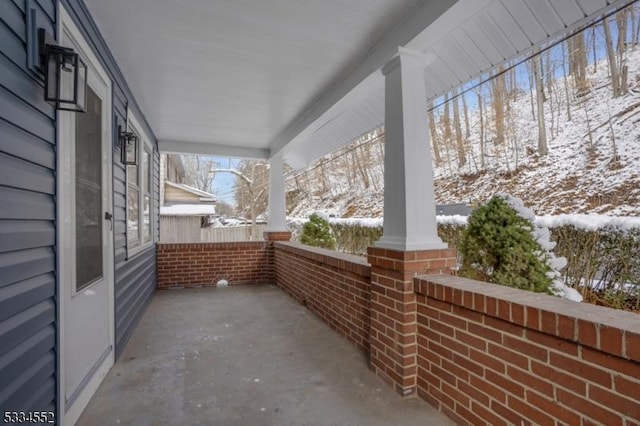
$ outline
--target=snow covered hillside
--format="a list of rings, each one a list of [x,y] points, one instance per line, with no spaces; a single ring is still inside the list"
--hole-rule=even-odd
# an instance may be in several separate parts
[[[575,214],[603,214],[615,216],[640,216],[640,47],[630,52],[626,62],[628,69],[628,94],[613,99],[607,63],[599,61],[595,74],[590,64],[588,78],[590,89],[585,95],[577,97],[565,89],[563,76],[553,82],[555,89],[545,105],[549,153],[545,156],[537,155],[538,127],[532,100],[535,94],[521,89],[508,110],[509,139],[499,148],[489,144],[493,129],[485,130],[484,168],[480,167],[479,110],[470,103],[469,110],[470,135],[465,140],[467,163],[458,168],[456,147],[451,144],[440,147],[441,164],[434,168],[437,202],[441,204],[462,203],[476,204],[486,201],[497,192],[507,192],[519,198],[538,215]],[[333,209],[341,217],[378,217],[382,216],[383,176],[382,165],[383,135],[377,139],[374,133],[372,142],[357,142],[313,164],[309,171],[287,181],[294,205],[290,216],[301,216],[312,209]],[[345,170],[345,153],[361,144],[363,164],[366,169],[366,184],[350,175],[357,173]]]

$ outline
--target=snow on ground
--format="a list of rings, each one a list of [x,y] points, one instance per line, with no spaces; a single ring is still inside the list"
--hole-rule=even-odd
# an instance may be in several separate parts
[[[483,202],[497,192],[508,192],[520,198],[538,214],[587,213],[604,213],[615,216],[640,216],[640,105],[640,85],[636,79],[640,66],[640,48],[630,55],[628,62],[630,74],[630,93],[617,99],[612,99],[606,63],[599,64],[597,73],[590,76],[592,90],[584,98],[571,100],[571,121],[567,118],[566,106],[557,107],[555,98],[545,103],[547,133],[549,140],[549,155],[540,158],[535,153],[538,137],[538,128],[531,111],[530,95],[526,94],[513,104],[513,137],[519,141],[517,147],[509,146],[505,152],[497,152],[489,143],[489,155],[487,159],[487,171],[477,172],[474,161],[469,161],[460,172],[449,168],[447,164],[435,168],[437,202]],[[479,143],[472,131],[472,145],[475,158],[479,158]],[[556,92],[561,101],[564,96],[563,80],[557,80]],[[555,104],[553,118],[549,106],[550,101]],[[472,124],[478,121],[475,112],[471,114]],[[552,118],[555,122],[553,136],[551,132]],[[527,148],[535,154],[527,154]]]
[[[215,205],[195,204],[178,204],[180,205],[164,206],[160,206],[160,215],[165,216],[192,216],[203,215],[201,216],[211,215],[215,214]]]
[[[594,231],[602,229],[612,229],[624,232],[632,230],[640,229],[640,217],[615,217],[603,215],[582,215],[578,214],[574,215],[567,215],[549,216],[535,216],[534,223],[539,226],[551,229],[564,226],[572,226],[578,229],[589,231]],[[375,218],[352,217],[350,218],[327,218],[330,224],[365,227],[374,228],[383,226],[383,217]],[[466,226],[468,219],[466,216],[453,215],[454,216],[439,216],[436,216],[437,223],[441,225]],[[288,217],[287,222],[295,226],[301,226],[308,221],[308,217]]]
[[[585,97],[571,99],[571,121],[567,116],[566,105],[558,106],[565,96],[563,80],[556,80],[554,96],[545,104],[549,152],[544,158],[535,154],[538,135],[537,123],[531,109],[531,94],[522,92],[520,98],[512,104],[510,123],[517,146],[510,142],[496,150],[492,143],[487,143],[486,170],[476,170],[479,160],[479,116],[476,110],[470,110],[471,136],[468,143],[472,148],[466,165],[459,171],[455,165],[456,155],[453,150],[440,149],[444,163],[434,168],[436,200],[439,204],[463,203],[478,204],[486,201],[499,192],[509,193],[519,198],[538,215],[589,214],[605,214],[611,216],[640,216],[640,49],[636,49],[628,56],[629,78],[629,94],[612,100],[606,61],[598,63],[596,74],[589,74],[591,90]],[[340,212],[339,216],[381,217],[383,213],[383,188],[382,167],[369,167],[371,183],[367,188],[350,186],[348,177],[338,161],[335,168],[331,162],[327,163],[327,181],[322,183],[312,175],[292,211],[292,216],[303,216],[306,211],[318,209],[330,209]],[[374,144],[367,150],[375,162],[382,163],[382,149]],[[554,104],[553,117],[549,107],[550,103]]]

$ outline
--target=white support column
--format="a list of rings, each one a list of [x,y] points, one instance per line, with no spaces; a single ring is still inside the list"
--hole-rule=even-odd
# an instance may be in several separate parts
[[[428,59],[421,53],[401,48],[398,55],[386,64],[382,71],[385,76],[385,135],[384,212],[383,235],[376,245],[378,247],[404,251],[448,248],[437,235],[436,210],[433,181],[433,171],[430,147],[430,137],[427,110],[427,100],[424,77],[424,70]]]
[[[268,222],[266,232],[288,232],[286,221],[285,192],[285,183],[283,169],[283,158],[271,158],[269,161],[269,187],[268,210]]]

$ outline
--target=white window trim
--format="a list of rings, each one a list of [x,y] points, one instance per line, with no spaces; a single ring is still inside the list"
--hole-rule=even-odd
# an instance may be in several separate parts
[[[138,200],[138,220],[139,244],[134,247],[130,247],[129,230],[129,208],[128,204],[129,196],[128,167],[125,165],[125,215],[127,257],[130,258],[141,252],[146,250],[151,247],[156,243],[156,222],[154,192],[154,184],[153,180],[154,172],[154,149],[150,138],[131,109],[127,109],[127,131],[132,131],[138,135],[139,140],[137,164],[139,181]],[[144,214],[144,188],[145,180],[150,178],[151,180],[149,187],[150,191],[149,193],[150,239],[148,242],[143,242],[141,238],[141,225]],[[143,176],[142,170],[143,156],[145,149],[150,153],[149,164],[149,176]]]

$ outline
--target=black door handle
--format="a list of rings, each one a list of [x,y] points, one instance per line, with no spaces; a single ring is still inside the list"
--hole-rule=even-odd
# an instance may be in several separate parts
[[[105,220],[109,220],[110,222],[110,230],[113,230],[113,214],[112,214],[109,212],[105,212],[105,217],[104,215]]]

